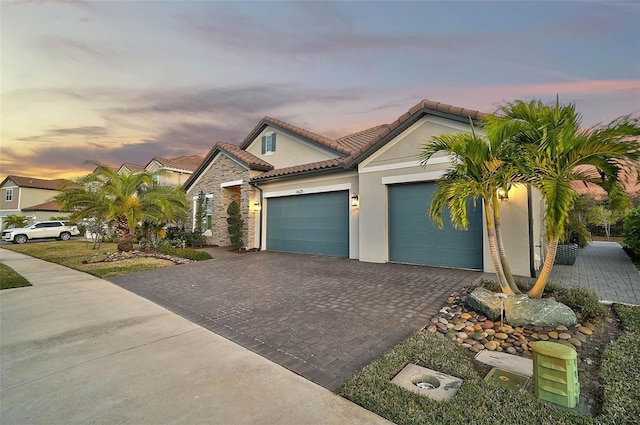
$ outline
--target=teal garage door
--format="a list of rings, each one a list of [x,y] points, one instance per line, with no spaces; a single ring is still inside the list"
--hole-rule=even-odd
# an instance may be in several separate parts
[[[444,229],[439,229],[428,216],[429,205],[436,187],[435,182],[425,183],[397,184],[388,186],[389,224],[389,260],[395,262],[483,270],[483,245],[482,208],[479,202],[475,208],[471,199],[468,205],[469,229],[465,231],[456,230],[451,226],[448,209],[443,212]]]
[[[344,191],[325,193],[269,198],[267,204],[267,227],[266,231],[267,245],[267,250],[320,254],[325,255],[348,257],[349,253],[349,191]]]

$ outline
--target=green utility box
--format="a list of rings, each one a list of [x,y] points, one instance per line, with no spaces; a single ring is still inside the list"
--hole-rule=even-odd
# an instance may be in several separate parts
[[[552,342],[538,341],[533,348],[533,382],[535,395],[540,399],[570,408],[575,408],[579,400],[579,386],[577,366],[577,353],[573,348],[560,344]]]

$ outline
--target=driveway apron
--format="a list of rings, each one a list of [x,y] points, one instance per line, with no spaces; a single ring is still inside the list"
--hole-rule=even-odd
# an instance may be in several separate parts
[[[349,376],[415,331],[424,327],[452,292],[474,282],[482,273],[472,271],[397,264],[375,264],[340,258],[278,252],[256,252],[229,256],[197,263],[109,278],[111,282],[148,299],[330,390],[334,390]]]

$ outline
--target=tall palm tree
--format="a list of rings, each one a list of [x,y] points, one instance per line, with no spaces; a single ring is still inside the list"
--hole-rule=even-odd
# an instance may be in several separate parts
[[[521,172],[541,194],[545,203],[545,224],[548,243],[543,267],[536,282],[528,294],[532,299],[541,297],[552,269],[559,239],[567,227],[568,215],[578,195],[569,183],[578,180],[599,184],[610,191],[620,189],[618,178],[623,173],[637,171],[637,165],[633,165],[640,155],[637,138],[640,134],[640,126],[637,119],[622,117],[605,126],[597,126],[586,129],[581,128],[581,116],[576,112],[575,105],[545,104],[539,101],[517,101],[503,105],[489,120],[486,127],[489,137],[498,137],[511,143],[514,150],[512,160]]]
[[[133,247],[134,232],[137,225],[145,220],[155,223],[164,223],[186,219],[188,208],[186,195],[180,188],[154,185],[152,173],[144,172],[125,174],[120,174],[108,167],[94,162],[97,167],[95,172],[86,176],[72,181],[66,185],[56,199],[67,211],[71,212],[71,220],[78,220],[98,217],[113,222],[119,251],[131,251]]]
[[[471,197],[476,204],[478,200],[484,201],[485,219],[487,234],[492,260],[497,277],[503,292],[510,295],[519,292],[508,265],[501,240],[499,242],[496,231],[496,223],[499,224],[499,206],[497,196],[497,188],[503,183],[505,176],[506,164],[498,158],[499,143],[491,143],[488,139],[477,134],[472,126],[472,133],[442,134],[434,137],[424,145],[419,157],[423,167],[435,153],[445,152],[453,157],[452,166],[437,184],[437,190],[430,205],[429,214],[439,227],[443,226],[442,212],[445,205],[450,209],[452,225],[458,229],[467,229],[469,223],[467,215],[467,201]]]

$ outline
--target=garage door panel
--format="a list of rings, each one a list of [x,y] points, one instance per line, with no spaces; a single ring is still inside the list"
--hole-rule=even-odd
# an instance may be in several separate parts
[[[450,223],[450,216],[447,208],[443,212],[444,229],[437,228],[428,216],[428,211],[431,200],[436,187],[436,183],[415,183],[389,186],[389,261],[408,263],[474,269],[482,269],[483,265],[482,252],[482,213],[480,204],[474,207],[472,199],[468,204],[469,229],[465,231],[455,230]]]
[[[267,205],[267,250],[309,253],[339,256],[349,256],[349,195],[347,191],[323,193],[274,198],[269,198]]]

